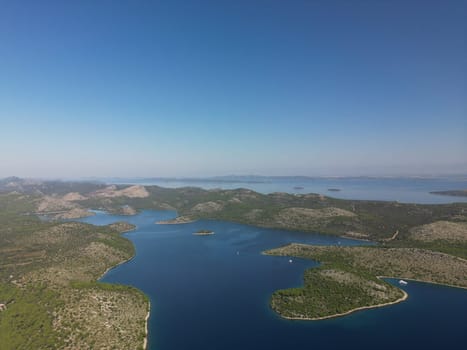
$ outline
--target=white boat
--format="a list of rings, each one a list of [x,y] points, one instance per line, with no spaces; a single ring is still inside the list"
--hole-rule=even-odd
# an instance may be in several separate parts
[[[399,280],[399,284],[401,285],[405,285],[404,286],[408,284],[409,283],[403,280]]]
[[[292,263],[293,262],[292,259],[289,259],[289,263]]]

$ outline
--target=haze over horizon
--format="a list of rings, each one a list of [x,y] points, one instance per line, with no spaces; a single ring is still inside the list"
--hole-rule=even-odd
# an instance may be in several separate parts
[[[467,174],[467,2],[459,0],[435,1],[328,1],[186,1],[78,1],[1,1],[0,26],[0,178],[8,176],[61,178],[94,177],[198,177],[237,174],[329,176],[397,176]]]

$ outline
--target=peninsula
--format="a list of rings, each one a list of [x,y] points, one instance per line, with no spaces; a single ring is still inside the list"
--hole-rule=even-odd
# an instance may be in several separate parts
[[[284,247],[270,250],[264,253],[269,255],[290,256],[316,260],[322,263],[320,267],[307,270],[304,277],[304,286],[300,288],[294,288],[277,291],[272,295],[270,303],[272,308],[284,318],[316,320],[344,315],[363,309],[384,306],[403,301],[407,298],[407,294],[402,290],[382,280],[381,276],[423,281],[433,283],[448,285],[456,287],[467,288],[467,261],[450,255],[416,248],[386,248],[375,246],[355,247],[316,246],[300,244],[291,244]]]

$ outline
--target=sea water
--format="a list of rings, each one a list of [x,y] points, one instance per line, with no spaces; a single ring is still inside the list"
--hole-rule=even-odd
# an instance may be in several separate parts
[[[409,294],[409,299],[399,304],[354,313],[344,317],[320,321],[293,321],[281,319],[269,306],[270,296],[275,290],[302,286],[303,271],[318,264],[312,261],[285,257],[267,256],[260,254],[265,250],[293,242],[328,245],[353,245],[370,243],[316,234],[267,229],[227,222],[203,220],[187,224],[169,225],[156,225],[155,222],[175,217],[176,213],[169,211],[145,211],[135,216],[114,216],[99,212],[94,216],[81,220],[98,225],[125,220],[137,225],[137,230],[125,234],[136,246],[136,255],[134,259],[111,270],[103,277],[102,281],[135,286],[148,295],[151,301],[148,348],[152,350],[178,350],[299,349],[383,349],[406,348],[429,349],[463,349],[467,341],[467,290],[413,282],[403,287]],[[192,235],[199,229],[213,230],[216,234],[208,236]]]

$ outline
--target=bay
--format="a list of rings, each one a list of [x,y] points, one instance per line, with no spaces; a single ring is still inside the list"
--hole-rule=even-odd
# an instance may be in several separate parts
[[[274,290],[302,285],[303,271],[318,264],[316,262],[292,258],[261,255],[264,250],[292,242],[328,245],[358,245],[371,243],[315,234],[261,228],[227,222],[203,220],[188,224],[170,225],[155,225],[156,221],[173,218],[177,213],[169,211],[145,211],[135,216],[115,216],[100,212],[95,216],[80,220],[99,225],[125,220],[138,226],[136,230],[125,234],[136,246],[135,258],[111,270],[101,280],[105,282],[132,285],[146,293],[151,301],[151,316],[149,320],[148,350],[202,349],[206,350],[229,349],[337,349],[341,348],[360,349],[390,349],[409,346],[426,349],[462,349],[467,342],[467,294],[466,290],[414,282],[403,288],[409,293],[409,300],[396,305],[358,312],[344,317],[320,321],[291,321],[282,319],[269,308],[268,300]],[[216,234],[208,236],[192,235],[199,229],[213,230]]]

